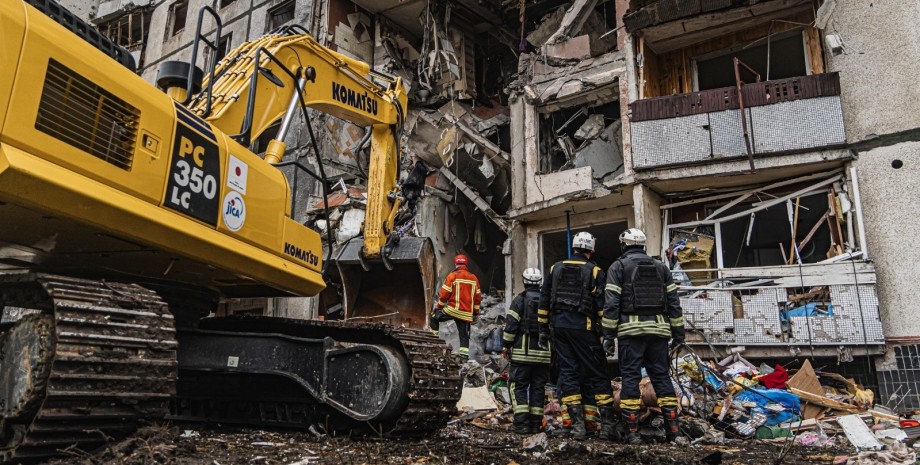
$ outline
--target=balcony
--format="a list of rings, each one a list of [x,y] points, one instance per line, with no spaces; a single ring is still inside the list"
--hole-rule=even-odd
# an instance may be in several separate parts
[[[834,72],[741,85],[740,98],[737,87],[726,87],[676,95],[639,100],[631,104],[631,123],[634,169],[638,171],[677,165],[702,164],[738,158],[806,152],[841,147],[846,143],[840,96],[839,76]],[[750,152],[745,141],[746,133],[750,143]],[[741,108],[747,128],[742,125]]]

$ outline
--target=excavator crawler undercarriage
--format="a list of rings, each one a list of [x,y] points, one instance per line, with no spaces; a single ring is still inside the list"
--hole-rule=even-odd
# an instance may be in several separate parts
[[[203,319],[196,328],[176,328],[167,304],[154,292],[141,286],[33,273],[0,274],[0,304],[3,310],[0,326],[0,390],[0,464],[34,461],[61,454],[64,448],[88,449],[133,432],[140,422],[163,418],[282,427],[315,428],[329,433],[356,432],[393,436],[430,434],[444,426],[454,411],[460,388],[456,378],[460,367],[443,342],[426,332],[373,323],[324,322],[260,317]]]

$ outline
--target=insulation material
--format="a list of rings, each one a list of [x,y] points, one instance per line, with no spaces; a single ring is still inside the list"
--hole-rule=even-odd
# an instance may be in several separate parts
[[[705,269],[712,268],[711,258],[714,250],[715,243],[714,239],[703,236],[699,236],[694,240],[687,240],[686,247],[678,251],[677,256],[682,268],[691,280],[695,282],[708,280],[712,278],[712,272],[707,271],[697,272],[693,272],[694,269]],[[731,309],[731,304],[728,308]]]

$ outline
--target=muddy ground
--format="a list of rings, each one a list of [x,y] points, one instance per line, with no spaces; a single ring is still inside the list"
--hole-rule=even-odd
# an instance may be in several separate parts
[[[307,432],[272,431],[238,428],[217,428],[186,424],[145,427],[131,437],[92,452],[68,451],[66,457],[50,461],[49,465],[141,465],[164,464],[187,465],[248,465],[253,464],[280,465],[347,464],[466,464],[503,465],[536,463],[593,465],[598,464],[806,464],[835,463],[853,451],[843,448],[823,449],[794,446],[782,460],[778,461],[783,449],[783,440],[765,441],[728,441],[722,445],[677,446],[671,445],[626,446],[593,439],[580,443],[564,438],[549,436],[546,449],[524,450],[522,442],[523,437],[492,429],[486,429],[467,423],[454,423],[430,438],[397,440],[366,438],[341,438],[319,437]]]

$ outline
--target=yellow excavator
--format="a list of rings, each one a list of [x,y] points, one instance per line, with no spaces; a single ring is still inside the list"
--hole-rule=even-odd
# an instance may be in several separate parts
[[[399,136],[407,101],[401,80],[374,72],[368,65],[322,47],[303,28],[287,27],[239,47],[203,72],[189,63],[163,63],[156,80],[163,93],[137,76],[131,55],[51,0],[0,1],[0,333],[0,464],[40,460],[72,447],[89,448],[132,432],[140,421],[170,418],[295,427],[319,425],[331,433],[360,430],[397,435],[426,434],[445,425],[460,395],[459,367],[444,343],[423,330],[434,293],[434,258],[429,239],[402,237],[396,223],[404,199],[399,190]],[[320,234],[292,219],[293,201],[288,179],[279,168],[305,171],[326,189],[327,183],[315,140],[313,164],[303,156],[286,156],[284,138],[296,117],[303,116],[312,135],[307,107],[368,127],[371,141],[366,216],[362,240],[352,241],[325,261]],[[329,262],[338,270],[346,310],[343,322],[264,318],[204,318],[221,299],[241,297],[313,296],[322,291]],[[220,17],[207,6],[199,13],[191,63],[195,63],[200,47],[215,53],[221,32]],[[208,15],[217,29],[210,39],[201,30]],[[264,157],[250,150],[264,143]]]

